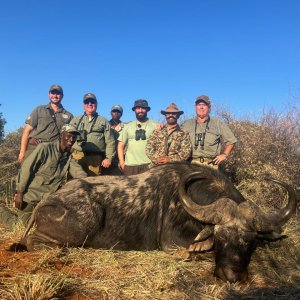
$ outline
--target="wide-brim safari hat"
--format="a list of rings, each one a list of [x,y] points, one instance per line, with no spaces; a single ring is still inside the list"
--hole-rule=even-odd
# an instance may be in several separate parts
[[[170,103],[168,107],[164,110],[161,110],[161,114],[165,115],[167,113],[175,113],[179,115],[182,115],[184,112],[178,109],[177,105],[174,103]]]

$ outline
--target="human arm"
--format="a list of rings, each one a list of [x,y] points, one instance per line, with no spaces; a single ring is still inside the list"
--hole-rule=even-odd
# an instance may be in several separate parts
[[[146,154],[153,163],[157,163],[156,160],[159,156],[158,149],[158,131],[154,130],[152,134],[151,134],[147,140],[147,143],[145,148],[145,152]]]
[[[111,167],[110,166],[114,156],[116,155],[116,142],[113,131],[110,126],[108,122],[106,122],[106,129],[104,134],[105,136],[105,159],[102,161],[101,166],[102,166],[105,168]]]
[[[118,142],[117,151],[119,162],[119,166],[121,170],[124,170],[125,164],[125,157],[124,155],[125,143],[121,141]]]
[[[22,136],[21,141],[20,151],[18,157],[18,162],[22,162],[23,158],[24,160],[25,153],[27,149],[27,146],[30,132],[34,129],[33,128],[31,125],[27,124],[26,124],[24,128]]]

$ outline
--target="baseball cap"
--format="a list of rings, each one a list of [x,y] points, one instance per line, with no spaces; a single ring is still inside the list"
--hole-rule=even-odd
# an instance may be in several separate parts
[[[203,102],[209,106],[211,106],[211,102],[209,97],[205,95],[200,95],[202,96],[198,96],[195,101],[195,104],[198,104],[199,102]]]
[[[57,91],[61,93],[62,94],[63,94],[63,90],[61,86],[56,84],[54,84],[50,86],[49,92],[56,90]]]
[[[83,98],[83,101],[88,99],[92,99],[96,101],[97,103],[97,99],[96,96],[92,93],[86,93]]]
[[[114,105],[113,107],[112,105],[111,111],[116,110],[120,112],[122,114],[123,113],[123,109],[121,105]]]
[[[61,131],[62,132],[67,132],[77,134],[75,135],[80,135],[80,132],[78,131],[74,125],[68,124],[66,124],[62,126]]]

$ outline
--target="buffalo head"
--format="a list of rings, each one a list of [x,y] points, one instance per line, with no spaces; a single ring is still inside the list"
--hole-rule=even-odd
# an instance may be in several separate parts
[[[216,265],[214,275],[225,281],[234,282],[247,280],[248,275],[247,268],[250,262],[251,256],[257,245],[259,239],[275,240],[281,238],[282,227],[290,218],[296,210],[297,202],[296,192],[287,184],[279,180],[269,179],[284,187],[288,193],[288,202],[286,206],[273,214],[266,214],[254,203],[250,201],[246,201],[238,203],[229,198],[223,197],[215,199],[213,203],[206,205],[199,205],[193,201],[197,195],[191,194],[191,186],[205,179],[202,174],[195,172],[182,178],[179,187],[179,196],[183,204],[185,210],[196,219],[203,223],[207,224],[206,228],[197,236],[193,244],[190,246],[189,251],[200,251],[214,249]]]

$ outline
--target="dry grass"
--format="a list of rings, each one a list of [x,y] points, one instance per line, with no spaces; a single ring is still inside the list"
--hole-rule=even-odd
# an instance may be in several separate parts
[[[231,284],[222,282],[213,277],[214,257],[212,253],[199,254],[191,261],[186,261],[175,256],[157,251],[144,252],[83,249],[60,249],[29,253],[16,253],[7,251],[8,247],[19,239],[24,228],[19,224],[12,233],[0,229],[0,299],[67,299],[71,300],[104,299],[236,299],[276,299],[281,300],[300,299],[300,222],[298,213],[285,227],[288,238],[258,248],[252,258],[249,268],[250,277],[247,284]],[[248,120],[236,121],[226,112],[221,115],[230,125],[239,139],[239,143],[227,166],[228,173],[245,197],[253,200],[267,210],[274,207],[280,207],[287,201],[283,188],[262,180],[267,175],[286,181],[298,189],[300,180],[299,111],[295,109],[282,116],[270,112],[263,115],[256,123]],[[12,181],[17,171],[16,159],[18,152],[21,130],[7,136],[0,146],[0,171],[2,175],[0,185],[2,200],[10,199],[12,191],[5,190],[6,183]]]
[[[1,278],[0,285],[0,293],[1,299],[125,299],[286,299],[299,299],[300,291],[300,254],[298,250],[300,245],[300,223],[298,218],[292,218],[286,229],[287,239],[259,247],[254,254],[249,267],[249,280],[247,284],[231,284],[222,282],[213,277],[214,263],[214,257],[212,253],[208,253],[195,256],[193,260],[187,261],[180,259],[173,255],[158,251],[141,252],[86,249],[82,248],[54,249],[33,253],[13,253],[5,250],[13,241],[17,241],[22,231],[21,225],[12,233],[2,230],[1,237],[7,242],[1,252],[0,271]]]

